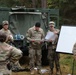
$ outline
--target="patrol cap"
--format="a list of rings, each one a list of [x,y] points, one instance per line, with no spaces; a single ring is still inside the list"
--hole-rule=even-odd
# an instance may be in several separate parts
[[[8,25],[10,23],[6,20],[2,22],[3,27],[4,25]]]
[[[55,26],[55,22],[54,21],[50,21],[49,23],[49,27],[52,26],[56,27]]]
[[[35,27],[40,27],[41,26],[40,22],[36,22]]]

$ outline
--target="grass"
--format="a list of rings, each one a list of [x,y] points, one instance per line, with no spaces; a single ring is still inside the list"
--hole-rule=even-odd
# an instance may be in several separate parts
[[[76,63],[74,66],[75,66],[74,71],[73,71],[73,62],[74,58],[73,60],[73,55],[67,54],[60,54],[60,62],[61,68],[63,72],[69,74],[70,73],[71,75],[72,71],[75,73],[74,75],[76,75],[75,70],[76,68]]]

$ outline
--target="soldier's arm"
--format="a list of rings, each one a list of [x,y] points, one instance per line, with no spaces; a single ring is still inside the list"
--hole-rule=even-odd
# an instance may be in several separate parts
[[[33,40],[31,38],[32,34],[30,29],[29,29],[26,34],[26,39],[29,41]]]
[[[76,42],[73,47],[73,51],[72,49],[73,54],[76,54]]]
[[[42,35],[41,39],[44,40],[45,36],[43,29],[42,31]]]
[[[72,53],[73,51],[74,58],[76,61],[76,42],[73,47]]]
[[[11,53],[10,57],[11,55],[10,60],[14,62],[19,60],[22,56],[22,51],[21,50],[16,48],[17,47],[12,47],[11,51],[10,55]]]
[[[61,30],[57,29],[53,32],[58,35],[60,31]]]
[[[9,29],[8,41],[13,41],[14,40],[13,35]]]

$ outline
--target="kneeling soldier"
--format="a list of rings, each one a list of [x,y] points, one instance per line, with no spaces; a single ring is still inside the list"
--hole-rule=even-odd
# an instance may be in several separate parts
[[[0,32],[0,72],[4,75],[5,74],[6,75],[10,75],[11,73],[11,71],[7,68],[7,64],[11,61],[15,63],[16,62],[22,57],[22,51],[6,43],[5,42],[7,38],[6,34],[1,31]]]

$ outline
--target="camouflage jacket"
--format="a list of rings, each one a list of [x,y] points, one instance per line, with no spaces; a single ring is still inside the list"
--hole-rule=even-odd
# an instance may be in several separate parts
[[[72,51],[75,56],[76,54],[76,42],[73,47],[73,50]]]
[[[8,37],[10,37],[10,40],[13,41],[13,35],[10,30],[4,30],[3,27],[0,31],[4,32],[7,36]]]
[[[51,39],[47,41],[48,45],[49,47],[49,45],[52,46],[52,49],[55,49],[57,45],[59,32],[59,29],[54,29],[53,31],[49,30],[48,29],[48,33],[49,31],[53,32],[57,32],[57,34],[54,33],[56,36],[55,40],[52,40],[52,42],[50,42]]]
[[[35,27],[30,28],[27,32],[26,35],[27,40],[30,41],[30,42],[33,47],[37,47],[42,45],[40,43],[44,38],[44,33],[43,29],[40,28],[38,32],[37,30],[36,32]],[[31,40],[33,40],[34,38],[35,42],[31,42]]]
[[[0,41],[0,62],[6,62],[6,63],[10,60],[17,60],[21,58],[22,56],[22,51],[14,47],[9,45],[10,44],[4,43],[6,42],[2,43]]]

